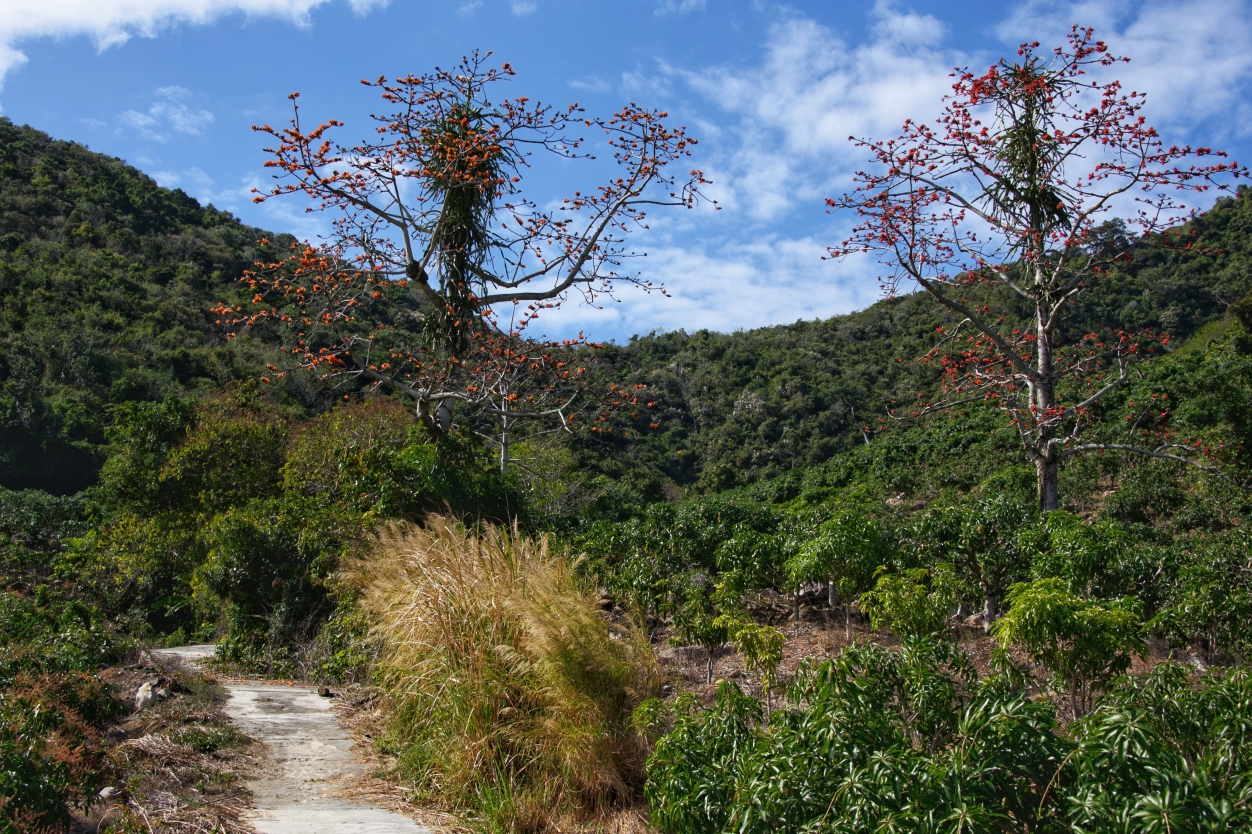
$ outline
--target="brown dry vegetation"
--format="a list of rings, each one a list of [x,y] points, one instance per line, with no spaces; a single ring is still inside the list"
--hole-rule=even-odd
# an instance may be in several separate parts
[[[532,540],[518,532],[489,527],[477,534],[442,517],[429,517],[425,528],[396,525],[382,535],[373,557],[357,565],[364,609],[370,613],[381,652],[377,669],[393,713],[380,750],[395,755],[395,772],[410,783],[417,800],[485,822],[492,828],[523,831],[547,830],[558,820],[593,820],[636,801],[643,781],[646,747],[629,723],[634,706],[659,691],[660,678],[650,645],[633,629],[609,626],[598,605],[595,590],[577,577],[568,558],[549,551],[547,539]]]
[[[103,670],[100,677],[113,687],[117,698],[128,707],[128,715],[108,730],[106,762],[113,793],[77,820],[78,831],[119,832],[221,832],[227,834],[253,831],[241,818],[250,806],[250,796],[244,785],[245,775],[259,763],[260,752],[252,740],[232,727],[221,709],[227,693],[211,677],[176,660],[155,658],[145,652],[135,663]],[[169,691],[169,696],[140,711],[133,711],[136,691],[145,683],[158,683]]]

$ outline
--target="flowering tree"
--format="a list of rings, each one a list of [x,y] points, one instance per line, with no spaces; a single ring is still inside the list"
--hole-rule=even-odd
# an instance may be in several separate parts
[[[266,329],[279,335],[294,361],[278,375],[297,367],[344,380],[366,380],[412,397],[420,418],[436,437],[450,429],[453,403],[460,401],[502,419],[502,464],[508,461],[509,427],[524,419],[552,419],[566,428],[585,383],[586,352],[595,346],[582,338],[556,343],[526,338],[527,325],[577,291],[592,304],[623,282],[651,289],[651,284],[621,265],[636,254],[625,246],[628,232],[646,227],[650,207],[694,207],[706,181],[697,169],[679,175],[671,168],[689,155],[696,140],[662,122],[668,115],[631,104],[606,119],[586,116],[576,104],[559,110],[521,97],[492,102],[489,88],[514,74],[508,63],[491,69],[477,52],[449,71],[362,83],[378,90],[391,112],[376,116],[375,138],[347,147],[329,138],[342,123],[332,120],[305,131],[297,105],[287,128],[254,127],[276,139],[267,166],[275,169],[275,185],[256,202],[301,192],[314,201],[310,209],[334,212],[334,233],[321,245],[295,245],[288,259],[258,266],[243,277],[253,292],[251,307],[220,305],[216,311],[227,325]],[[602,130],[617,166],[616,174],[590,191],[575,191],[554,211],[543,210],[521,193],[521,178],[540,152],[572,159],[591,159],[571,130]],[[615,387],[602,399],[619,407],[629,400]]]
[[[936,126],[907,121],[900,136],[886,141],[856,140],[878,165],[874,171],[857,173],[855,191],[827,201],[830,210],[851,209],[861,218],[848,238],[828,251],[833,258],[860,252],[877,252],[893,271],[883,279],[885,293],[894,295],[903,281],[913,281],[959,318],[925,359],[939,358],[945,369],[944,397],[913,412],[916,416],[978,399],[998,402],[1018,429],[1023,448],[1037,468],[1040,510],[1057,509],[1058,462],[1077,453],[1110,448],[1177,460],[1209,469],[1203,448],[1159,432],[1157,446],[1099,442],[1092,438],[1093,409],[1105,395],[1127,381],[1129,366],[1160,336],[1119,332],[1066,338],[1061,325],[1077,296],[1105,277],[1136,241],[1133,235],[1108,233],[1128,223],[1149,239],[1193,215],[1175,195],[1228,187],[1220,178],[1246,176],[1247,170],[1210,149],[1166,145],[1142,115],[1143,93],[1124,93],[1118,80],[1103,82],[1091,77],[1120,62],[1088,29],[1073,28],[1065,46],[1040,55],[1037,43],[1023,44],[1015,60],[1003,59],[981,75],[960,69]],[[1006,317],[968,300],[971,288],[980,284],[1004,287],[1030,309],[1030,321],[1016,326]]]

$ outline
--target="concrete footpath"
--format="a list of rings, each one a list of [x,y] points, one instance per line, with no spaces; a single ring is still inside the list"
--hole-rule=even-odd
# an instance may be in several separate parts
[[[432,834],[432,830],[388,809],[338,798],[334,795],[363,773],[362,765],[351,752],[352,741],[330,708],[330,699],[319,696],[313,687],[252,683],[224,683],[231,696],[223,709],[241,731],[267,744],[268,764],[264,772],[247,786],[253,792],[255,808],[246,818],[261,834]],[[193,662],[212,655],[214,646],[190,646],[153,652]]]

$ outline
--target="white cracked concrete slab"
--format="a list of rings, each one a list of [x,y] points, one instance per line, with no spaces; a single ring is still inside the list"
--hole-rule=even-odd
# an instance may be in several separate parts
[[[432,830],[408,818],[381,807],[351,801],[335,796],[363,773],[363,767],[351,751],[353,740],[339,724],[327,698],[321,697],[313,687],[233,682],[225,684],[230,696],[224,708],[239,729],[267,744],[268,764],[264,772],[249,784],[256,806],[246,819],[262,834],[433,834]],[[192,646],[158,651],[192,662],[212,655],[214,646]]]

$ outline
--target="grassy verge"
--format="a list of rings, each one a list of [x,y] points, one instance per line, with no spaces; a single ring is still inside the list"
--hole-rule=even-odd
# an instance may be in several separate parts
[[[222,711],[227,692],[208,676],[176,661],[154,660],[144,654],[139,662],[105,670],[100,676],[112,687],[119,700],[133,710],[108,732],[106,796],[78,821],[82,830],[131,834],[210,831],[231,834],[253,830],[240,817],[250,806],[250,796],[243,784],[245,774],[258,763],[252,740],[235,729]],[[146,682],[169,693],[143,710],[133,711],[135,692]]]

